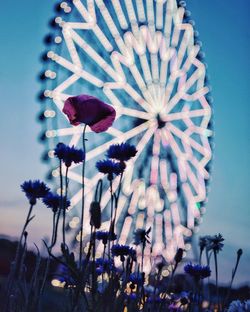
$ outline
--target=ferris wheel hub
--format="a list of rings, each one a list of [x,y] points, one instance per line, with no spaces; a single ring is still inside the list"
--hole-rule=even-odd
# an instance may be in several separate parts
[[[161,119],[160,114],[158,114],[157,113],[156,118],[158,124],[158,128],[161,129],[165,127],[166,122]]]

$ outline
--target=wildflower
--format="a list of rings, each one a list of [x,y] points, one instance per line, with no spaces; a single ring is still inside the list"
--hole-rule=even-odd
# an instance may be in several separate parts
[[[196,279],[203,279],[210,276],[211,272],[209,266],[195,265],[194,265],[191,263],[188,264],[184,266],[184,271],[188,274],[195,278]]]
[[[97,231],[96,234],[96,238],[97,240],[101,240],[104,245],[106,245],[108,241],[108,240],[113,241],[117,238],[117,235],[113,233],[112,232],[112,236],[109,232],[105,231]]]
[[[86,124],[86,125],[90,126],[91,130],[97,133],[105,131],[112,125],[116,117],[116,113],[115,109],[111,106],[92,96],[82,94],[74,97],[70,97],[66,100],[64,104],[63,111],[69,119],[70,123],[74,126],[76,126],[82,123]]]
[[[183,290],[180,294],[179,298],[181,305],[182,306],[183,306],[190,303],[190,297],[189,299],[190,294],[188,292],[184,291]]]
[[[60,264],[59,264],[56,271],[55,278],[59,280],[60,282],[64,282],[65,283],[64,287],[66,288],[70,286],[75,285],[76,283],[75,279],[73,278],[71,273],[69,269],[66,265]]]
[[[49,192],[42,200],[45,205],[53,210],[53,212],[57,212],[61,205],[61,197],[58,195],[51,192]],[[63,202],[64,206],[65,209],[69,207],[70,205],[70,201],[65,199],[67,198],[65,197],[62,198],[62,204]]]
[[[131,273],[129,277],[129,280],[132,284],[143,285],[144,281],[144,277],[141,273],[137,272],[135,273]]]
[[[147,243],[150,243],[149,239],[148,241],[150,230],[151,232],[151,226],[147,231],[143,229],[137,229],[134,233],[134,244],[136,245],[143,244],[143,246],[145,246],[147,241]]]
[[[244,300],[244,305],[245,311],[246,311],[250,312],[250,299],[249,299],[245,301]]]
[[[243,250],[242,249],[238,249],[237,254],[238,257],[241,257],[243,253]]]
[[[101,258],[97,258],[99,259],[96,259],[96,271],[98,275],[100,275],[106,272],[107,273],[109,273],[111,271],[115,271],[115,268],[113,260],[105,259]]]
[[[132,293],[128,294],[125,294],[125,296],[128,300],[133,301],[137,300],[138,299],[138,295],[137,297],[136,293]]]
[[[111,251],[113,256],[120,256],[121,261],[123,262],[125,260],[125,256],[130,256],[134,259],[136,254],[135,250],[132,248],[126,245],[122,245],[116,244],[117,245],[113,245]]]
[[[99,172],[103,173],[108,175],[108,180],[112,181],[114,177],[114,175],[118,175],[121,174],[122,170],[122,169],[119,163],[115,162],[111,160],[101,160],[103,161],[98,161],[96,164],[96,168],[97,168]]]
[[[90,225],[95,226],[96,229],[100,228],[101,224],[101,210],[99,202],[93,201],[90,206]]]
[[[72,147],[68,146],[63,143],[58,143],[55,149],[55,156],[59,159],[61,160],[65,163],[66,167],[70,167],[72,163],[72,162],[77,163],[81,162],[83,161],[85,157],[84,153],[82,149],[76,149],[73,145]]]
[[[231,302],[228,309],[228,312],[241,312],[248,311],[244,309],[244,303],[243,303],[239,300],[235,300]]]
[[[131,145],[127,143],[121,143],[123,144],[118,144],[112,145],[110,146],[107,152],[107,157],[109,158],[118,160],[123,163],[136,155],[137,151],[135,147],[136,146]]]
[[[218,235],[210,236],[208,236],[208,249],[211,250],[212,250],[217,253],[222,250],[222,249],[224,245],[222,242],[224,241],[224,239],[220,233]]]
[[[199,242],[200,250],[203,251],[205,247],[207,247],[210,236],[206,235],[206,236],[199,237]]]
[[[45,183],[38,180],[33,180],[35,181],[28,180],[30,181],[25,181],[21,186],[22,191],[23,191],[28,199],[29,199],[30,203],[34,205],[36,203],[36,199],[42,198],[46,196],[49,192],[50,190],[46,185]]]

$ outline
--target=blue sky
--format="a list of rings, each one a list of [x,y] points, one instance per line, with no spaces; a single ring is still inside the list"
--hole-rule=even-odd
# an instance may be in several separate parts
[[[188,0],[187,5],[196,23],[196,27],[199,32],[208,65],[208,72],[211,78],[212,92],[214,98],[215,144],[212,176],[210,188],[209,199],[200,234],[212,234],[220,232],[224,235],[226,246],[224,256],[219,261],[222,268],[221,274],[226,275],[224,268],[228,273],[228,280],[231,273],[231,263],[235,256],[233,251],[240,247],[244,249],[244,254],[238,282],[246,282],[250,273],[249,263],[250,259],[249,229],[250,223],[249,199],[249,183],[250,171],[249,167],[250,155],[249,124],[250,114],[249,102],[250,64],[249,58],[250,52],[250,1],[246,0]],[[40,70],[39,55],[44,49],[42,39],[48,31],[47,22],[53,15],[52,9],[54,1],[48,0],[39,1],[35,0],[20,1],[16,0],[10,2],[4,1],[1,5],[0,33],[1,49],[0,68],[1,126],[0,137],[2,145],[0,167],[1,176],[0,183],[0,233],[12,235],[19,233],[26,211],[26,202],[18,186],[26,179],[44,178],[46,167],[40,160],[43,149],[37,140],[41,128],[36,119],[39,109],[39,104],[35,98],[40,87],[36,77]],[[37,242],[39,235],[47,235],[50,225],[50,215],[46,209],[42,208],[36,210],[36,220],[32,227],[34,235],[33,240]]]

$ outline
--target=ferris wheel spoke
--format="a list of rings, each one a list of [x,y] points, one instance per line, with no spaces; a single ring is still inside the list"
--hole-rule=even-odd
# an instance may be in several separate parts
[[[66,89],[76,82],[79,78],[80,77],[76,74],[72,74],[70,77],[65,80],[54,89],[53,92],[54,93],[56,94],[61,93]]]
[[[86,41],[72,29],[70,29],[70,33],[73,39],[82,50],[86,53],[87,53],[90,58],[107,74],[115,81],[119,81],[121,79],[120,78],[114,70],[105,60],[105,59],[98,54],[95,49],[94,49],[89,45],[88,45]]]
[[[210,114],[209,110],[205,109],[198,109],[196,110],[189,110],[176,113],[165,114],[162,116],[162,120],[165,122],[169,122],[177,120],[181,120],[185,119],[194,118],[198,117],[209,116]]]
[[[126,54],[126,48],[118,30],[108,10],[103,1],[104,0],[96,0],[96,5],[98,6],[107,26],[107,28],[112,35],[118,47],[121,52]]]
[[[68,70],[80,78],[81,78],[88,81],[92,84],[97,87],[101,87],[103,85],[103,81],[99,79],[95,76],[91,74],[79,67],[75,66],[75,65],[64,58],[55,54],[54,55],[52,58],[53,61],[60,65],[64,68]]]
[[[136,146],[137,151],[136,155],[133,159],[128,162],[126,171],[125,172],[124,180],[124,184],[123,188],[127,195],[131,193],[131,183],[133,175],[133,172],[136,165],[136,162],[153,135],[157,127],[155,124],[154,126],[153,126],[147,130],[140,140]]]
[[[193,139],[185,134],[185,133],[180,130],[172,124],[171,123],[167,123],[167,129],[171,131],[172,133],[178,137],[183,141],[185,141],[185,143],[189,144],[196,150],[201,154],[205,156],[208,156],[209,152],[206,148],[202,146]]]
[[[178,65],[179,69],[181,65],[182,64],[185,53],[188,53],[188,49],[192,49],[192,44],[193,38],[192,40],[190,39],[194,37],[193,36],[193,30],[191,26],[192,25],[186,24],[180,26],[178,24],[178,27],[179,29],[184,31],[183,37],[178,53],[178,58],[177,56],[178,61]],[[183,68],[182,69],[183,71]]]
[[[70,35],[70,33],[68,29],[70,27],[65,27],[69,25],[65,24],[65,26],[63,28],[62,34],[63,34],[66,45],[70,54],[70,56],[74,65],[78,67],[78,68],[82,68],[82,65],[78,54],[74,43]]]
[[[176,10],[176,13],[174,17],[174,26],[172,39],[171,44],[171,46],[176,47],[178,44],[179,39],[180,35],[180,29],[181,31],[180,25],[182,25],[182,23],[184,12],[184,8],[181,7]],[[182,41],[183,43],[183,40]]]

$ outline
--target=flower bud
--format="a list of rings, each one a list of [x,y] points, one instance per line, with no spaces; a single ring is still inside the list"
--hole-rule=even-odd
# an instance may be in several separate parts
[[[181,261],[183,257],[183,249],[182,248],[178,248],[178,250],[177,251],[174,259],[176,263],[182,262]]]
[[[91,203],[90,210],[90,225],[93,226],[97,229],[99,229],[101,225],[101,208],[99,202],[94,201]]]
[[[241,257],[243,253],[243,250],[241,249],[240,248],[237,252],[238,257]]]

